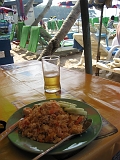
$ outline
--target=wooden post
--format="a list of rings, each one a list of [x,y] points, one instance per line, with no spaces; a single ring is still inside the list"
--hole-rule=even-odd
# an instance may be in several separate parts
[[[80,0],[81,15],[82,21],[83,38],[84,48],[85,64],[85,70],[87,74],[92,74],[92,62],[91,47],[90,32],[89,20],[88,5],[88,0]]]
[[[100,25],[99,38],[98,44],[97,55],[96,60],[97,58],[97,63],[100,59],[100,47],[101,35],[102,21],[103,15],[103,11],[104,3],[101,7],[101,12]],[[99,76],[99,68],[96,67],[96,71],[95,75],[98,76]]]

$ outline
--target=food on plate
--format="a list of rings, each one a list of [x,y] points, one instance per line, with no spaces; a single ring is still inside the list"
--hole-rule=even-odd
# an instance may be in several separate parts
[[[77,105],[75,104],[63,101],[59,101],[60,106],[65,110],[63,111],[65,111],[72,114],[81,115],[87,116],[87,112],[82,108],[76,108]]]
[[[67,102],[51,100],[50,101],[39,103],[41,104],[36,104],[31,108],[27,107],[23,109],[23,110],[25,117],[24,119],[19,122],[19,126],[18,126],[20,133],[24,136],[36,141],[44,143],[56,143],[60,141],[66,137],[72,134],[82,133],[83,131],[83,123],[85,122],[87,113],[84,109],[80,108],[76,108],[76,105]]]

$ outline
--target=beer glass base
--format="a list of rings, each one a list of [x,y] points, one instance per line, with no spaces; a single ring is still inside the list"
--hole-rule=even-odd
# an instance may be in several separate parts
[[[55,93],[61,90],[62,89],[45,89],[45,92],[50,93]]]

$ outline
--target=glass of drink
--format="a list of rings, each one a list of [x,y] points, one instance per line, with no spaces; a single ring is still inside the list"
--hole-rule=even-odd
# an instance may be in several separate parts
[[[59,90],[58,92],[52,93],[45,92],[44,94],[45,94],[46,99],[52,99],[61,98],[61,92]]]
[[[50,55],[52,56],[46,56],[42,57],[42,65],[44,80],[44,88],[45,92],[52,93],[53,93],[57,92],[61,90],[60,81],[60,57],[55,55]]]

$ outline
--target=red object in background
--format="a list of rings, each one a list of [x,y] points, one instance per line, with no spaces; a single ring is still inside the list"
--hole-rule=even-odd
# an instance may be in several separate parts
[[[23,1],[21,0],[16,0],[17,10],[19,19],[24,20],[26,20],[26,17],[24,13],[24,8]]]
[[[66,6],[68,8],[75,5],[75,1],[62,1],[64,2],[59,2],[58,5],[61,6]],[[76,1],[77,1],[78,0],[76,0]]]
[[[64,40],[70,39],[66,36],[65,35]]]
[[[15,14],[17,12],[13,10],[13,9],[5,7],[0,7],[0,13],[4,14],[3,13],[13,12]]]
[[[20,43],[20,41],[18,40],[11,42],[16,45],[19,45]]]

